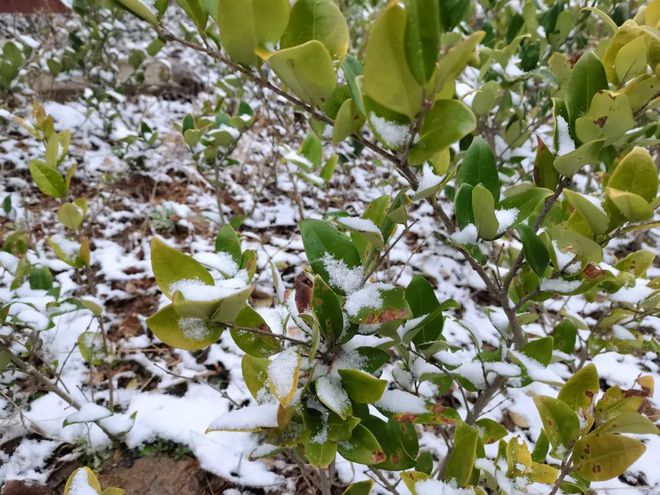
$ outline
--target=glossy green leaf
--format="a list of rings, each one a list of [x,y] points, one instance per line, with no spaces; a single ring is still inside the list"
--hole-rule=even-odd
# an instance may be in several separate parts
[[[458,487],[462,487],[466,485],[471,476],[477,451],[477,444],[479,437],[477,430],[462,422],[456,429],[454,437],[454,446],[449,455],[446,466],[445,476],[447,480],[455,480]]]
[[[545,144],[544,142],[539,139],[534,164],[534,181],[537,186],[553,191],[559,182],[559,175],[553,164],[555,158],[553,154]]]
[[[480,137],[476,137],[472,142],[465,155],[462,162],[459,167],[457,179],[457,184],[459,185],[467,183],[475,187],[481,183],[491,194],[496,202],[499,201],[500,193],[500,182],[494,153],[486,141]]]
[[[333,343],[337,341],[341,335],[344,327],[344,322],[342,308],[341,304],[337,296],[318,274],[314,280],[314,284],[311,303],[312,310],[319,324],[321,334],[326,341]]]
[[[440,48],[440,17],[437,0],[408,0],[405,2],[407,9],[407,20],[405,32],[405,52],[408,65],[417,82],[423,85],[433,76]]]
[[[622,191],[634,193],[649,202],[653,200],[657,195],[658,189],[658,171],[657,166],[652,156],[646,149],[636,146],[618,163],[607,183],[608,187]]]
[[[73,230],[78,229],[82,223],[84,216],[82,209],[73,203],[63,203],[58,210],[58,220],[67,228]]]
[[[304,44],[312,40],[318,40],[324,45],[334,61],[341,64],[347,52],[349,44],[349,33],[347,24],[341,11],[333,0],[298,0],[291,8],[287,27],[280,41],[281,48],[289,48]]]
[[[474,214],[472,206],[472,194],[474,187],[470,184],[464,183],[460,185],[455,197],[455,213],[458,227],[463,230],[467,225],[475,223]]]
[[[362,116],[355,102],[351,99],[346,99],[338,111],[333,124],[333,143],[337,144],[353,134],[358,134],[360,130],[363,126],[366,120],[364,116]]]
[[[332,93],[337,86],[336,75],[330,54],[326,48],[320,41],[313,40],[303,44],[278,51],[271,54],[264,54],[264,57],[280,80],[297,96],[305,102],[316,105],[322,104]]]
[[[599,156],[605,140],[599,139],[581,145],[577,149],[554,159],[553,167],[562,175],[568,177],[572,177],[587,164],[599,164]]]
[[[347,487],[343,494],[344,495],[370,495],[373,485],[373,480],[366,480],[359,482],[353,483]]]
[[[565,319],[558,324],[554,329],[551,335],[553,336],[554,344],[555,349],[570,355],[574,352],[577,335],[577,328],[571,319]]]
[[[648,418],[636,412],[622,412],[621,414],[599,427],[597,431],[604,433],[621,433],[644,434],[651,434],[656,435],[660,433],[660,431],[656,425]]]
[[[438,100],[427,114],[419,135],[419,139],[412,148],[409,159],[412,164],[420,164],[431,158],[437,153],[469,134],[476,128],[476,118],[468,106],[456,100]]]
[[[530,266],[539,277],[542,277],[549,263],[549,253],[544,243],[529,226],[522,224],[517,227],[523,247],[525,259],[529,264]]]
[[[332,441],[327,440],[318,442],[315,441],[316,436],[310,436],[305,442],[305,457],[311,465],[316,467],[325,468],[334,462],[337,452],[337,443]]]
[[[476,48],[486,34],[484,31],[476,31],[457,43],[450,47],[439,59],[434,77],[434,81],[436,93],[441,92],[446,85],[457,78],[463,71],[469,62],[471,57],[474,53]],[[440,6],[441,14],[446,8]],[[467,3],[469,8],[469,0]]]
[[[638,395],[631,395],[627,394],[617,385],[606,390],[602,398],[597,403],[595,407],[596,420],[600,423],[608,422],[621,414],[632,412],[638,412],[645,401],[645,397]]]
[[[259,60],[254,50],[269,43],[276,43],[285,31],[289,17],[289,0],[217,0],[217,17],[221,30],[222,41],[223,47],[233,60],[243,65],[256,65]]]
[[[235,325],[230,332],[232,338],[238,347],[249,355],[259,358],[265,358],[273,355],[281,351],[281,345],[280,340],[273,336],[267,335],[272,332],[261,316],[253,309],[249,307],[244,307],[235,319]],[[251,332],[246,329],[255,329],[260,331],[260,333]]]
[[[583,437],[577,442],[573,451],[573,461],[575,472],[580,476],[589,481],[605,481],[619,476],[645,452],[646,448],[642,441],[611,433],[600,433],[596,432]]]
[[[650,205],[645,199],[638,195],[630,192],[622,191],[610,187],[606,187],[606,192],[608,199],[611,200],[618,210],[628,221],[637,222],[649,219],[653,216],[653,210]]]
[[[144,20],[150,24],[154,25],[158,24],[158,20],[154,13],[140,0],[118,0],[119,3],[129,11]]]
[[[440,305],[432,285],[423,276],[414,276],[405,291],[405,297],[411,310],[413,318],[417,318],[435,313]],[[441,336],[444,320],[441,312],[427,321],[425,320],[411,341],[418,346],[422,346],[437,342]]]
[[[598,57],[592,52],[588,52],[583,54],[570,72],[566,85],[566,105],[568,110],[570,130],[575,130],[575,120],[585,114],[590,107],[595,94],[599,91],[608,89],[607,77],[602,63]],[[584,142],[592,141],[590,139],[580,139]]]
[[[40,160],[31,160],[28,165],[31,176],[40,191],[45,194],[54,198],[61,198],[67,195],[68,188],[62,175],[53,167]]]
[[[565,189],[564,194],[569,203],[586,219],[594,233],[598,235],[603,234],[609,230],[609,226],[610,220],[605,211],[598,201],[594,199],[593,201],[582,195],[571,190]]]
[[[205,348],[217,341],[222,330],[222,326],[213,323],[199,318],[180,317],[172,305],[168,305],[147,319],[147,324],[149,328],[159,340],[172,347],[188,350],[196,350]]]
[[[268,386],[267,383],[268,378],[267,369],[270,362],[267,358],[261,358],[253,356],[249,354],[245,354],[241,361],[241,365],[242,375],[249,390],[252,396],[257,399],[264,388]]]
[[[475,424],[478,428],[483,444],[491,444],[505,437],[508,433],[507,429],[500,423],[494,420],[487,418],[483,418],[476,421]]]
[[[619,82],[623,83],[645,72],[647,67],[647,55],[648,49],[647,36],[641,35],[626,44],[620,49],[616,55],[614,65],[616,75]]]
[[[380,444],[375,436],[369,429],[359,423],[353,430],[350,440],[338,443],[338,451],[342,456],[348,460],[359,464],[370,465],[378,464],[384,461],[386,456]]]
[[[574,253],[581,260],[585,262],[591,262],[598,263],[603,260],[603,255],[601,246],[592,240],[585,236],[576,232],[561,227],[557,227],[550,230],[551,237],[556,240],[558,245],[561,250],[568,250]]]
[[[499,224],[495,214],[495,208],[494,210],[495,201],[490,191],[480,183],[472,190],[472,207],[474,214],[475,222],[479,237],[490,240],[497,236]]]
[[[578,411],[587,409],[591,404],[593,399],[600,389],[598,373],[595,365],[591,363],[580,369],[571,376],[561,388],[558,395],[558,399],[565,403],[573,410]]]
[[[207,270],[198,262],[191,257],[180,252],[170,247],[166,244],[155,237],[151,242],[151,263],[155,278],[158,285],[161,290],[167,297],[171,298],[172,292],[172,285],[183,280],[195,280],[205,285],[214,285],[214,280]]]
[[[534,401],[541,418],[544,428],[549,440],[553,447],[558,448],[559,446],[570,447],[577,438],[580,432],[580,425],[578,417],[574,411],[563,401],[546,396],[535,396]]]
[[[526,355],[545,366],[549,365],[551,361],[554,344],[553,338],[549,336],[531,340],[522,348],[522,352]]]
[[[575,133],[579,140],[586,143],[591,141],[603,139],[607,142],[612,142],[634,127],[634,120],[628,96],[624,94],[618,94],[607,91],[602,91],[595,94],[587,112],[575,120]]]
[[[364,61],[364,86],[367,95],[375,101],[387,108],[413,119],[421,108],[422,98],[422,86],[417,82],[408,65],[405,48],[405,33],[407,21],[407,11],[404,5],[398,2],[390,2],[382,11],[371,28],[368,39]]]
[[[327,222],[314,219],[306,219],[301,222],[300,228],[304,247],[307,258],[313,270],[335,289],[342,290],[337,284],[339,281],[332,279],[329,274],[324,262],[324,257],[328,260],[328,256],[350,268],[360,267],[360,257],[355,247],[349,238]]]
[[[544,200],[552,195],[552,191],[548,189],[537,187],[530,187],[520,192],[512,195],[502,200],[498,205],[498,209],[503,210],[513,209],[517,210],[516,218],[514,222],[514,225],[524,221],[536,211]]]
[[[388,381],[377,379],[370,374],[356,369],[340,369],[338,372],[342,379],[343,386],[351,400],[360,403],[374,403],[380,399],[387,386]]]
[[[216,237],[215,244],[215,248],[216,252],[221,252],[229,254],[236,264],[240,266],[242,257],[241,244],[239,236],[230,224],[224,224],[220,229]],[[225,274],[229,276],[234,274]]]

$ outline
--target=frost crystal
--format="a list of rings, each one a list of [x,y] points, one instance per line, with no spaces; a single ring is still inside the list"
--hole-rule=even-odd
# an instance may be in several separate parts
[[[371,113],[369,119],[376,132],[386,144],[392,147],[400,147],[404,145],[409,136],[409,126],[392,122]]]
[[[362,284],[364,273],[362,267],[349,268],[343,260],[338,260],[326,252],[322,259],[323,264],[329,276],[329,280],[330,284],[341,289],[345,294],[350,294],[358,290]]]
[[[200,318],[184,317],[179,319],[178,326],[186,338],[197,341],[202,340],[208,336],[209,330],[206,321]]]
[[[373,308],[377,309],[382,307],[383,301],[381,297],[381,291],[392,289],[393,285],[382,283],[375,283],[367,285],[361,289],[349,295],[349,296],[346,300],[344,307],[349,316],[356,317],[363,308]]]

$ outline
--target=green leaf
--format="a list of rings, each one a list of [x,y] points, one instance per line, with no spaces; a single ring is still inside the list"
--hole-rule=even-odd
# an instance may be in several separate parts
[[[370,465],[378,464],[384,461],[386,456],[378,440],[370,430],[361,424],[358,424],[353,430],[350,440],[338,443],[338,451],[345,459],[359,464]]]
[[[158,24],[158,20],[153,12],[140,0],[117,0],[122,5],[129,11],[154,26]]]
[[[437,0],[406,0],[407,20],[405,32],[405,52],[408,65],[417,82],[423,85],[428,82],[434,73],[440,47],[440,17]]]
[[[327,467],[335,460],[337,452],[337,443],[332,441],[327,440],[320,442],[315,441],[316,436],[309,436],[305,442],[305,457],[312,466],[323,468]]]
[[[636,194],[649,202],[653,200],[656,196],[658,191],[658,171],[654,159],[646,149],[636,146],[618,163],[606,185],[611,188]]]
[[[269,54],[262,53],[262,57],[266,59],[277,76],[295,95],[305,102],[315,105],[320,105],[330,96],[336,87],[337,79],[330,54],[326,48],[320,41],[313,40],[306,43]]]
[[[325,46],[334,61],[341,65],[347,52],[349,44],[349,30],[343,15],[333,0],[298,0],[291,8],[288,25],[280,41],[281,48],[291,48],[305,43],[312,40],[318,40]]]
[[[84,213],[80,207],[73,203],[63,203],[58,210],[58,219],[67,229],[75,230],[79,228],[84,218]]]
[[[632,128],[635,124],[628,96],[624,94],[618,94],[607,91],[600,91],[594,96],[588,111],[575,121],[575,135],[583,142],[589,142],[602,139],[609,143],[617,139]]]
[[[505,437],[508,433],[507,429],[498,422],[488,418],[483,418],[476,421],[475,424],[478,427],[482,442],[485,444],[491,444]]]
[[[53,288],[53,276],[49,268],[45,266],[37,266],[31,268],[28,277],[30,289],[35,290],[49,290]]]
[[[363,99],[362,90],[362,79],[363,67],[361,62],[355,57],[349,54],[345,59],[342,68],[346,82],[350,90],[351,96],[360,111],[363,115],[366,115]]]
[[[198,30],[202,33],[205,31],[208,19],[208,12],[204,9],[200,3],[200,0],[177,0],[177,2],[195,24]]]
[[[553,337],[547,336],[549,337],[538,338],[530,341],[522,348],[522,352],[526,355],[537,361],[545,366],[549,364],[552,358],[552,353],[554,345]]]
[[[497,235],[499,224],[495,215],[495,211],[494,207],[495,203],[494,199],[490,191],[481,184],[479,184],[472,190],[472,207],[474,214],[476,227],[478,231],[479,237],[489,240],[495,238]]]
[[[647,449],[641,441],[612,433],[600,433],[596,432],[583,437],[577,442],[573,451],[574,472],[588,481],[605,481],[616,477],[624,473],[626,469],[634,463]]]
[[[289,0],[218,0],[218,8],[217,17],[220,27],[223,47],[233,60],[243,65],[257,65],[258,59],[255,50],[264,45],[277,42],[285,31],[289,17]]]
[[[320,331],[323,338],[331,344],[338,341],[342,333],[344,326],[344,321],[342,307],[338,297],[318,274],[314,280],[311,304],[312,310],[319,324]]]
[[[273,355],[281,351],[281,345],[280,340],[273,336],[268,335],[271,331],[261,315],[247,305],[238,315],[235,319],[234,326],[230,332],[232,338],[238,347],[249,355],[259,358],[265,358]],[[256,329],[262,333],[256,333],[241,329]]]
[[[332,280],[326,268],[323,260],[326,254],[333,258],[334,260],[342,262],[349,268],[355,268],[360,266],[360,258],[358,253],[350,239],[344,234],[338,231],[335,227],[324,221],[313,219],[306,219],[301,222],[300,228],[304,247],[307,258],[315,273],[319,274],[328,283],[336,290],[342,290],[336,285],[338,281]]]
[[[342,384],[348,395],[354,402],[363,403],[373,403],[379,400],[384,392],[388,382],[384,380],[377,379],[370,374],[356,369],[340,369],[338,372],[342,379]]]
[[[573,133],[575,129],[575,122],[577,118],[582,116],[589,108],[595,94],[599,91],[608,89],[607,77],[602,63],[598,57],[592,52],[588,52],[582,55],[570,73],[566,85],[566,105],[568,110],[569,120],[569,127]]]
[[[32,178],[41,192],[54,198],[61,198],[67,195],[68,189],[64,179],[57,170],[41,160],[30,160],[28,167]]]
[[[621,414],[629,412],[638,412],[641,408],[646,398],[638,395],[627,395],[618,386],[614,386],[605,391],[604,395],[597,403],[595,407],[596,420],[600,423],[609,421]]]
[[[564,194],[569,203],[586,219],[594,233],[598,235],[606,233],[609,229],[610,220],[602,206],[599,204],[594,204],[591,200],[580,194],[564,188]]]
[[[535,462],[545,462],[548,453],[549,447],[549,441],[545,432],[542,428],[537,440],[535,443],[534,448],[531,454],[532,460]]]
[[[456,43],[447,50],[440,58],[436,67],[435,77],[434,81],[436,93],[441,92],[446,85],[457,78],[463,71],[469,62],[476,48],[485,35],[485,31],[478,31],[471,34],[466,38]],[[445,12],[445,7],[440,7],[441,13]],[[467,7],[470,8],[470,1],[466,0]]]
[[[555,158],[553,165],[556,170],[562,175],[566,177],[572,177],[584,166],[590,164],[598,164],[600,153],[605,140],[599,139],[583,144],[573,151],[559,157]]]
[[[462,487],[466,485],[471,477],[476,457],[477,447],[479,436],[477,430],[462,422],[456,429],[454,437],[454,448],[450,451],[446,466],[445,477],[448,480],[455,480],[458,486]]]
[[[267,368],[271,361],[266,358],[261,358],[253,356],[249,354],[245,354],[241,361],[241,365],[242,375],[249,390],[252,396],[257,399],[262,390],[266,386],[267,388],[268,379]]]
[[[383,10],[371,28],[368,39],[364,61],[364,85],[366,93],[373,100],[391,110],[407,116],[412,120],[420,110],[422,101],[422,86],[417,82],[408,65],[405,48],[405,33],[407,21],[407,11],[403,4],[396,2],[390,2]]]
[[[347,487],[343,494],[344,495],[370,495],[373,485],[373,480],[366,480],[359,482],[353,483]]]
[[[564,319],[554,329],[551,335],[552,335],[554,342],[554,347],[558,350],[570,355],[574,352],[577,335],[577,328],[571,319]]]
[[[513,209],[517,210],[516,218],[513,225],[515,225],[525,220],[537,210],[539,206],[544,200],[552,195],[552,191],[548,189],[537,187],[530,187],[520,192],[512,195],[502,200],[498,205],[498,209],[502,210]]]
[[[423,125],[419,135],[419,139],[413,147],[409,157],[411,164],[420,164],[431,158],[437,153],[469,134],[476,129],[476,118],[468,106],[456,100],[438,100],[425,117]]]
[[[558,394],[558,399],[565,403],[572,409],[576,411],[587,409],[591,404],[594,397],[600,389],[597,369],[593,362],[585,366],[573,374],[569,380],[563,385]]]
[[[500,193],[500,182],[494,153],[486,141],[480,137],[476,137],[472,142],[465,155],[458,171],[457,182],[458,185],[467,183],[475,187],[481,183],[489,191],[496,202],[499,201]]]
[[[582,262],[589,262],[598,263],[603,260],[602,249],[600,245],[582,234],[557,226],[550,231],[551,237],[556,240],[558,245],[561,250],[568,250],[574,253]]]
[[[351,99],[346,99],[338,111],[333,124],[333,143],[337,144],[353,134],[358,134],[366,120],[364,116],[362,116],[355,102]]]
[[[220,228],[215,241],[215,248],[216,252],[223,252],[229,254],[236,264],[240,266],[242,258],[241,241],[237,233],[230,224],[225,224]]]
[[[641,35],[626,44],[620,49],[616,55],[614,65],[615,71],[618,81],[622,84],[631,79],[641,74],[646,72],[647,66],[647,61],[648,45],[646,35]]]
[[[202,265],[191,257],[180,252],[170,247],[166,244],[155,237],[151,242],[151,259],[152,269],[158,285],[162,292],[170,299],[172,295],[172,285],[176,282],[184,280],[196,280],[206,285],[214,285],[213,277],[209,273]]]
[[[633,222],[639,222],[653,217],[653,210],[650,205],[645,199],[638,195],[630,192],[622,191],[610,187],[606,187],[606,193],[607,197],[616,207],[627,220]]]
[[[636,412],[624,412],[598,428],[597,431],[603,433],[621,433],[644,434],[651,434],[656,435],[660,432],[655,424],[648,418]]]
[[[86,362],[94,366],[97,366],[103,362],[107,354],[102,335],[97,332],[91,332],[87,331],[80,334],[77,340],[77,344],[81,355]]]
[[[553,164],[555,158],[553,154],[541,139],[539,138],[534,164],[534,181],[537,186],[553,191],[557,187],[559,180],[559,175]]]
[[[539,277],[543,277],[545,271],[549,263],[549,253],[544,243],[529,226],[522,224],[517,227],[517,229],[522,243],[525,260],[528,262],[530,266]]]
[[[378,290],[382,303],[380,307],[366,306],[361,306],[356,313],[349,312],[350,320],[355,323],[368,324],[368,325],[381,324],[388,326],[397,326],[398,323],[409,318],[411,314],[407,303],[405,299],[405,294],[403,288],[395,288],[391,289]]]
[[[412,312],[412,317],[417,318],[437,312],[440,304],[432,286],[423,276],[414,276],[405,291],[405,297]],[[437,342],[440,339],[444,323],[444,319],[441,312],[427,321],[425,320],[411,341],[417,346],[422,346]]]
[[[455,213],[458,227],[463,230],[467,225],[476,223],[475,222],[474,214],[472,206],[472,194],[474,187],[470,184],[465,183],[460,185],[455,197]]]
[[[222,330],[222,327],[209,321],[198,318],[181,317],[175,310],[173,305],[168,305],[163,308],[147,319],[147,324],[150,330],[163,342],[168,345],[179,349],[190,350],[197,350],[205,348],[217,341]]]
[[[534,401],[541,418],[546,433],[550,442],[555,449],[562,446],[569,448],[577,438],[580,432],[580,425],[578,417],[574,411],[563,401],[546,396],[535,396]]]

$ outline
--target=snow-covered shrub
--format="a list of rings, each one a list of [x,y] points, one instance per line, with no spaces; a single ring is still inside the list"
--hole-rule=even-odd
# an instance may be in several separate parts
[[[199,49],[252,81],[277,93],[307,115],[319,142],[354,140],[394,166],[407,183],[399,194],[375,199],[360,217],[338,217],[333,221],[306,219],[299,225],[310,269],[299,274],[294,288],[286,288],[273,266],[278,303],[287,310],[281,328],[272,328],[250,304],[255,254],[241,249],[240,237],[226,224],[218,234],[216,258],[199,262],[154,239],[151,262],[160,288],[172,302],[149,319],[149,327],[163,342],[185,349],[200,349],[213,343],[226,328],[245,354],[242,373],[256,403],[218,418],[209,430],[262,431],[272,453],[292,451],[320,469],[333,465],[336,455],[371,468],[398,471],[412,493],[521,493],[536,483],[575,492],[589,491],[589,482],[615,478],[644,453],[644,443],[627,434],[655,434],[658,430],[640,406],[652,388],[651,377],[640,377],[641,391],[608,390],[601,398],[597,368],[586,362],[604,349],[658,351],[657,339],[637,331],[644,317],[658,314],[657,282],[645,277],[654,256],[641,250],[604,263],[602,248],[620,235],[658,225],[652,221],[657,204],[658,170],[648,146],[657,144],[658,46],[659,1],[652,1],[619,25],[601,10],[557,2],[541,9],[528,0],[520,13],[510,8],[498,15],[492,2],[391,1],[382,6],[369,31],[364,53],[348,54],[351,29],[332,0],[270,0],[177,1],[198,29],[197,40],[181,39],[162,22],[168,2],[156,3],[157,11],[139,0],[119,0],[128,9],[153,26],[164,40]],[[438,301],[432,283],[418,275],[405,288],[374,276],[387,254],[409,227],[408,210],[424,201],[434,210],[438,232],[477,272],[494,304],[491,321],[501,334],[500,347],[469,353],[446,344],[442,334],[446,313],[459,306],[455,301]],[[544,427],[532,450],[498,423],[482,416],[501,388],[520,387],[533,382],[560,386],[558,397],[534,397]],[[540,335],[534,324],[545,301],[576,294],[611,299],[612,312],[591,329],[575,316],[559,317],[555,328]],[[443,428],[450,451],[437,461],[419,450],[418,434],[425,428]],[[527,144],[539,135],[532,169],[513,159],[504,167],[494,150],[501,139],[513,150]],[[433,399],[455,386],[463,391],[465,415]],[[482,82],[476,93],[459,96],[459,80],[463,73]],[[546,366],[558,360],[576,368],[566,383]],[[474,9],[491,10],[480,31],[467,22]],[[486,457],[485,444],[500,442],[494,459]],[[364,335],[377,336],[378,346],[361,346]],[[368,493],[368,483],[349,488],[348,493]],[[442,205],[441,196],[453,202],[453,212]]]

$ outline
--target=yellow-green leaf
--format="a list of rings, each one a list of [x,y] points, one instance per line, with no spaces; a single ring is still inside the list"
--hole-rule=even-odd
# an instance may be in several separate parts
[[[200,318],[182,317],[177,313],[173,305],[168,305],[147,319],[147,324],[156,337],[169,346],[181,349],[190,350],[197,350],[207,347],[216,341],[219,337],[223,327]]]
[[[167,297],[171,297],[173,291],[171,286],[179,281],[188,280],[195,280],[205,285],[214,285],[213,277],[209,273],[202,265],[191,257],[180,252],[170,247],[166,244],[158,239],[154,238],[151,242],[151,259],[152,269],[158,285],[161,290]]]
[[[594,199],[593,201],[586,197],[578,193],[571,190],[565,189],[564,194],[569,203],[586,219],[594,233],[600,235],[608,231],[610,221],[605,211],[598,201]]]
[[[220,27],[223,47],[234,61],[246,65],[256,65],[259,60],[254,50],[270,43],[276,43],[285,31],[289,17],[289,0],[218,0],[217,5],[218,10],[217,15]]]
[[[303,44],[278,51],[264,56],[280,80],[297,96],[304,101],[316,105],[320,105],[330,96],[336,86],[336,75],[330,55],[326,47],[319,41],[313,40]]]
[[[422,87],[416,80],[410,70],[407,62],[404,43],[407,18],[407,13],[404,5],[399,2],[390,2],[383,10],[371,28],[365,54],[364,83],[366,94],[375,101],[391,110],[407,116],[413,119],[421,108],[422,98]]]
[[[580,476],[589,481],[605,481],[619,476],[645,452],[646,448],[644,444],[638,440],[616,434],[595,432],[584,437],[577,442],[573,451],[573,460],[575,472]]]
[[[491,192],[480,183],[472,190],[472,206],[475,222],[479,236],[483,239],[492,239],[496,237],[498,231],[499,223],[496,217],[494,208],[495,202]]]

